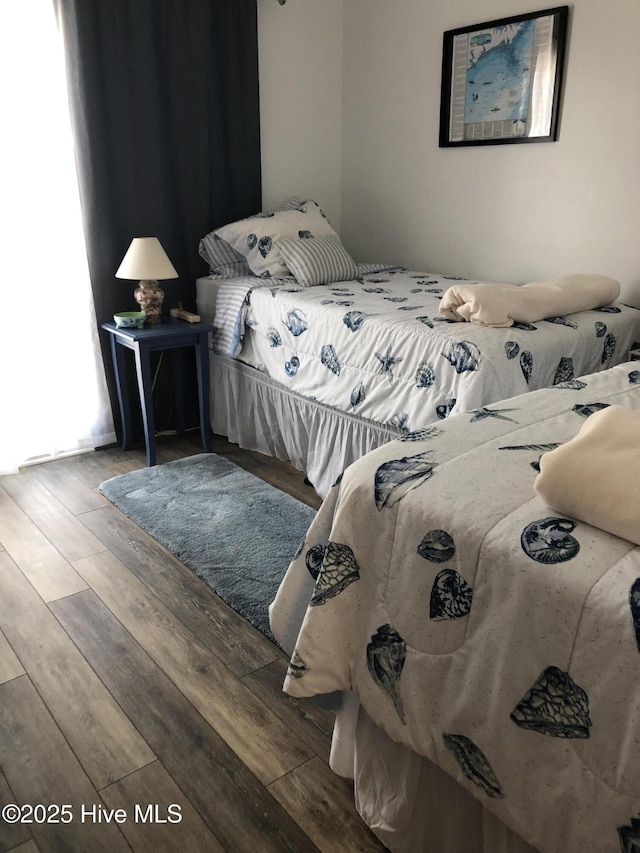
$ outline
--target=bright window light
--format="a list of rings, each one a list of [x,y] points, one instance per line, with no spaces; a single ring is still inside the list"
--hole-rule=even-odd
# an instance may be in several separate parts
[[[54,456],[106,444],[115,439],[99,346],[83,236],[61,45],[51,0],[31,0],[3,5],[0,38],[0,87],[3,116],[3,135],[0,153],[3,217],[2,306],[0,320],[0,473],[14,470],[29,459]]]

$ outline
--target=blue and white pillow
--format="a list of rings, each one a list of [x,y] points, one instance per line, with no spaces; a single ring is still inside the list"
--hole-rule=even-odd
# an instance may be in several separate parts
[[[236,251],[227,241],[220,238],[214,230],[200,240],[199,247],[199,254],[209,265],[210,273],[225,278],[232,278],[242,276],[249,276],[253,274],[245,256]],[[274,213],[287,210],[298,209],[302,203],[300,198],[296,196],[279,207],[272,210],[255,214],[252,218],[270,217]]]
[[[303,239],[337,235],[329,223],[325,215],[315,201],[307,200],[294,209],[282,210],[234,222],[215,230],[214,234],[228,243],[239,255],[243,256],[254,275],[261,277],[282,277],[290,274],[280,255],[279,244],[282,239]]]
[[[285,239],[279,241],[278,246],[282,260],[300,285],[307,287],[339,281],[347,281],[357,278],[359,274],[358,266],[345,249],[337,235],[331,235],[309,239]]]

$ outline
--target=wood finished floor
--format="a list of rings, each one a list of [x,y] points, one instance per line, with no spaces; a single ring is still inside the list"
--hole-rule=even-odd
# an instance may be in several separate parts
[[[0,852],[33,853],[147,851],[262,853],[344,853],[385,850],[356,814],[350,786],[327,768],[333,715],[307,702],[291,699],[280,691],[287,662],[280,650],[230,608],[183,565],[101,496],[96,487],[105,479],[144,466],[144,452],[108,449],[25,468],[19,474],[0,477],[0,804],[71,804],[71,822],[11,824],[0,819]],[[321,501],[294,468],[216,439],[214,450],[316,508]],[[158,463],[203,452],[197,437],[159,439]],[[151,813],[167,820],[170,803],[180,806],[181,823],[143,822],[148,805],[158,807]],[[121,808],[124,823],[106,822],[106,816]]]

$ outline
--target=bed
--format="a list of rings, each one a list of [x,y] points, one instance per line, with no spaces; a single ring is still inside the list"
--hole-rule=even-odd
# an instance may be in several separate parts
[[[634,543],[550,508],[534,489],[545,454],[564,446],[604,411],[640,410],[640,371],[635,361],[596,373],[566,379],[552,387],[474,409],[409,432],[354,462],[329,492],[287,572],[270,610],[272,631],[291,659],[283,690],[296,697],[342,696],[331,761],[336,772],[355,778],[356,805],[365,820],[393,853],[443,850],[470,853],[637,853],[640,847],[640,551]],[[591,484],[608,506],[626,498],[608,478]],[[637,448],[626,457],[639,465]]]
[[[198,314],[217,326],[211,349],[212,421],[214,431],[245,447],[288,460],[305,473],[323,498],[344,467],[374,448],[416,428],[528,391],[538,389],[623,362],[640,337],[640,311],[617,302],[597,309],[499,329],[446,320],[438,311],[443,292],[464,280],[446,275],[360,264],[356,278],[308,287],[299,286],[295,278],[203,277],[197,281]]]
[[[487,328],[475,322],[454,322],[466,310],[461,306],[448,315],[440,310],[456,287],[461,295],[469,284],[475,297],[484,289],[483,304],[470,311],[485,322],[488,297],[500,311],[506,294],[543,294],[530,286],[496,285],[380,264],[356,264],[316,201],[294,197],[279,207],[218,227],[200,240],[199,253],[209,266],[210,275],[197,280],[197,309],[202,319],[215,325],[211,343],[211,420],[214,431],[241,445],[288,461],[304,472],[322,498],[347,465],[386,442],[456,413],[474,410],[499,400],[623,363],[640,338],[640,310],[615,302],[621,286],[610,278],[607,298],[591,301],[576,297],[565,304],[572,311],[550,311],[541,322],[518,322],[508,328]],[[584,297],[597,277],[578,276],[576,296]]]

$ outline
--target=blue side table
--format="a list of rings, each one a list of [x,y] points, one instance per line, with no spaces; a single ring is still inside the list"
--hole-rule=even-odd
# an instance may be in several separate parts
[[[213,331],[214,326],[204,323],[190,323],[172,318],[166,322],[140,329],[130,328],[117,328],[114,323],[105,323],[101,326],[110,334],[113,363],[122,422],[123,438],[122,446],[124,450],[130,449],[132,441],[131,414],[127,389],[127,372],[124,348],[132,350],[134,355],[146,446],[146,466],[154,466],[156,462],[156,442],[152,393],[152,381],[150,353],[156,350],[172,350],[171,365],[175,399],[177,433],[183,436],[185,431],[182,373],[182,349],[193,345],[195,349],[200,417],[200,428],[203,446],[206,451],[211,452],[209,362],[208,345],[209,332]]]

